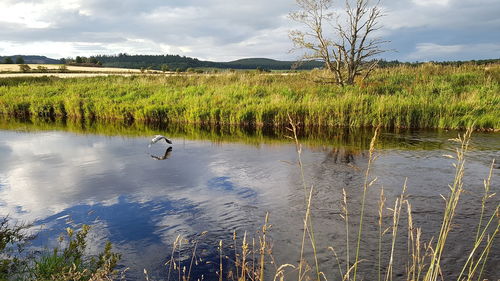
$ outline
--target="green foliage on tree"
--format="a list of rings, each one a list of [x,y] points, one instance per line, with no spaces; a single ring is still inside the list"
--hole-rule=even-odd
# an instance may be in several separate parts
[[[48,72],[48,68],[44,66],[39,66],[41,65],[37,66],[37,68],[36,68],[38,72],[44,73]]]
[[[6,64],[12,64],[14,63],[11,57],[5,57],[3,63]]]
[[[24,57],[18,56],[16,59],[16,64],[24,64],[25,62],[23,58]]]

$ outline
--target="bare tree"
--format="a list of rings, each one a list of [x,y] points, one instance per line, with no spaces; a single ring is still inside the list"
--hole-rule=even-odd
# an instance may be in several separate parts
[[[326,69],[334,75],[336,83],[343,86],[354,84],[356,77],[361,76],[365,79],[379,62],[374,60],[375,56],[386,51],[381,49],[381,45],[387,41],[372,36],[374,32],[380,28],[379,19],[383,16],[379,1],[372,5],[370,0],[345,0],[345,5],[340,13],[333,10],[333,0],[296,0],[300,10],[289,14],[291,19],[304,25],[305,30],[292,30],[289,35],[294,44],[295,48],[308,50],[301,60],[319,60],[324,61]]]

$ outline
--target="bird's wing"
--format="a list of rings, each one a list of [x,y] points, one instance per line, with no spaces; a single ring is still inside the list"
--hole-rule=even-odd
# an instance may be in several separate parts
[[[165,138],[165,137],[161,135],[157,135],[152,139],[150,144],[153,144],[159,141],[164,138]]]

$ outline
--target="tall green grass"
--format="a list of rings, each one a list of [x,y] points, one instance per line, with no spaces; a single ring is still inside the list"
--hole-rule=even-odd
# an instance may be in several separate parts
[[[129,77],[120,76],[64,79],[44,77],[40,78],[0,78],[0,113],[13,116],[66,117],[81,119],[114,119],[218,124],[288,125],[288,115],[307,126],[332,126],[359,127],[379,125],[385,127],[410,128],[466,128],[474,119],[476,128],[497,130],[500,126],[500,66],[441,66],[428,64],[417,68],[398,67],[377,70],[370,79],[355,86],[341,88],[332,84],[316,83],[315,78],[324,75],[320,70],[287,75],[250,73],[231,73],[212,75],[156,76],[141,75]]]

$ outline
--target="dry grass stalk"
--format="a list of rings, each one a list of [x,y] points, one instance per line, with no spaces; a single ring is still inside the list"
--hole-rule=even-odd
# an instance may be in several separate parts
[[[237,237],[236,231],[233,231],[233,244],[235,260],[235,264],[236,276],[239,276],[239,266],[240,268],[239,256],[237,252],[237,247],[236,243]]]
[[[194,247],[192,255],[188,272],[187,278],[184,279],[187,281],[189,281],[191,276],[191,273],[194,263],[197,264],[196,252],[198,244],[199,244],[199,238],[195,240]],[[201,237],[205,236],[205,235],[209,232],[205,231],[201,233],[200,236]]]
[[[344,275],[342,269],[340,261],[338,256],[336,252],[333,247],[332,248],[331,246],[327,248],[332,251],[336,259],[337,264],[339,269],[339,273],[341,278],[341,280],[345,280],[344,279],[346,275]],[[348,269],[347,271],[349,271]]]
[[[481,203],[481,212],[478,224],[475,240],[477,242],[479,239],[483,221],[485,210],[487,200],[496,195],[493,193],[494,194],[489,194],[493,169],[495,163],[495,159],[494,158],[491,164],[488,176],[488,178],[483,181],[484,191],[484,192]],[[469,271],[469,276],[471,275],[473,267],[473,259],[470,264]]]
[[[247,238],[247,234],[245,231],[242,245],[242,252],[241,271],[241,275],[239,279],[239,281],[245,281],[246,279],[247,272],[246,271],[246,258],[248,254],[248,249]]]
[[[378,212],[379,218],[378,223],[379,229],[379,233],[378,254],[378,281],[381,281],[381,264],[382,244],[382,240],[383,234],[382,230],[383,224],[383,214],[384,206],[386,201],[386,197],[384,195],[384,190],[382,186],[379,199],[379,207]]]
[[[266,235],[268,227],[269,217],[269,213],[266,213],[265,222],[262,228],[262,237],[260,237],[260,265],[259,263],[260,269],[259,280],[262,281],[264,280],[265,259],[265,253],[267,245],[266,244]]]
[[[175,251],[178,244],[181,239],[180,235],[178,235],[174,241],[170,259],[167,263],[169,264],[168,277],[167,281],[169,281],[171,276],[172,269],[176,267],[174,257]],[[147,276],[147,272],[145,268],[144,271],[146,276]]]
[[[298,271],[298,280],[301,281],[303,277],[304,257],[304,253],[306,234],[308,234],[313,251],[314,260],[315,260],[316,277],[318,281],[320,280],[320,274],[319,265],[317,257],[316,246],[316,242],[315,240],[312,219],[310,215],[311,202],[312,198],[312,192],[313,188],[311,187],[308,193],[308,190],[304,174],[303,164],[301,159],[302,147],[298,140],[297,127],[296,123],[292,119],[288,114],[290,128],[286,128],[294,134],[290,138],[294,140],[295,142],[299,168],[300,170],[302,183],[304,191],[306,207],[306,213],[304,221],[304,225],[303,236],[301,246],[300,258],[299,262]]]
[[[456,152],[456,161],[453,165],[455,168],[455,174],[453,186],[450,186],[450,194],[445,200],[446,204],[440,232],[433,251],[427,273],[424,278],[425,281],[433,281],[437,279],[441,271],[441,258],[444,251],[444,247],[447,240],[448,235],[451,230],[452,222],[460,196],[463,191],[463,181],[465,162],[465,155],[467,151],[472,131],[473,130],[469,128],[462,137],[460,134],[455,141],[458,141],[460,145]]]
[[[387,281],[392,280],[393,269],[394,255],[396,241],[400,218],[401,216],[401,210],[405,200],[404,195],[406,191],[407,185],[407,179],[405,179],[402,192],[400,195],[400,197],[395,200],[394,208],[392,209],[393,213],[392,237],[391,249],[388,267],[385,280]]]
[[[365,175],[364,183],[363,188],[363,192],[361,206],[360,220],[357,240],[356,253],[354,266],[353,279],[355,281],[356,277],[359,260],[359,253],[363,222],[364,212],[365,206],[366,194],[368,187],[374,183],[375,179],[369,182],[369,178],[372,164],[375,159],[375,154],[374,156],[375,148],[375,144],[379,133],[380,127],[377,127],[370,143],[368,163]]]
[[[256,271],[255,270],[255,238],[252,238],[252,280],[256,277],[254,276]]]
[[[350,249],[349,240],[350,242],[349,235],[349,225],[348,214],[347,199],[347,195],[345,190],[344,188],[342,189],[343,195],[343,200],[342,207],[344,215],[341,217],[343,217],[345,221],[346,233],[346,270],[347,280],[349,280],[349,275],[350,269],[349,271],[350,263]]]
[[[280,281],[284,281],[284,278],[285,270],[288,266],[289,267],[293,269],[297,268],[294,265],[290,264],[284,264],[277,268],[275,276],[273,280],[274,281],[278,280]]]
[[[218,273],[219,277],[219,281],[222,281],[223,279],[223,262],[222,264],[223,254],[222,252],[223,244],[221,239],[219,242],[219,271]]]

